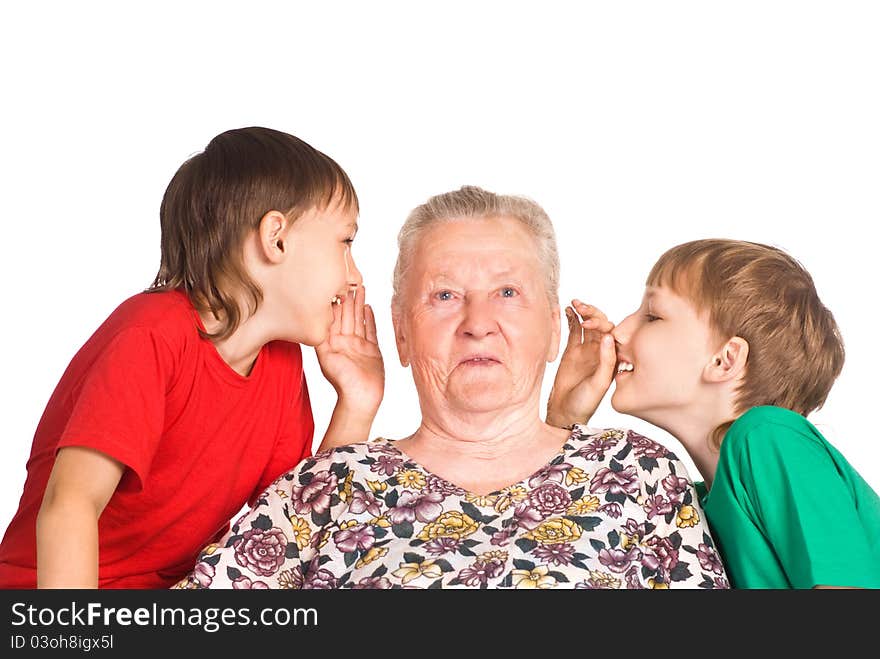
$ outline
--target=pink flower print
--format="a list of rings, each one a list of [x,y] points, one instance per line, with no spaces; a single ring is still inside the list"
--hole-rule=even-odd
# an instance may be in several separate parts
[[[192,575],[192,578],[198,583],[199,587],[205,588],[209,587],[212,582],[215,575],[215,570],[214,566],[201,560],[196,566]]]
[[[291,499],[297,513],[301,515],[313,512],[319,514],[329,510],[332,494],[337,490],[338,480],[335,474],[325,470],[321,472],[315,473],[311,481],[305,485],[293,487]]]
[[[443,511],[440,502],[444,500],[444,495],[438,492],[415,492],[407,490],[401,494],[395,507],[389,510],[388,517],[393,524],[400,524],[406,522],[412,522],[416,519],[423,522],[430,522],[437,518]]]
[[[371,471],[388,476],[392,476],[403,463],[402,459],[398,457],[391,457],[387,455],[380,455],[370,467]]]
[[[617,444],[619,440],[612,438],[595,438],[587,443],[587,445],[575,452],[574,456],[583,457],[589,460],[603,460],[606,451],[613,449]]]
[[[568,490],[555,483],[547,482],[539,487],[531,491],[528,498],[529,503],[545,517],[556,514],[563,514],[571,504],[571,497]]]
[[[352,513],[357,514],[367,511],[375,517],[381,516],[381,508],[376,498],[372,492],[368,492],[363,490],[355,489],[352,493],[351,503],[349,509]]]
[[[351,552],[356,550],[363,551],[367,551],[373,546],[375,539],[373,527],[366,524],[358,524],[347,529],[337,531],[333,534],[332,538],[338,549],[344,553]]]
[[[617,548],[600,550],[598,556],[600,563],[613,572],[618,573],[622,573],[626,571],[633,562],[641,559],[641,553],[636,547],[632,547],[627,551]]]
[[[667,448],[660,444],[631,430],[627,434],[627,441],[633,448],[634,453],[636,457],[644,457],[657,459],[665,457],[669,452]]]
[[[608,492],[612,494],[617,494],[621,493],[631,495],[635,495],[639,490],[639,481],[635,466],[631,465],[620,471],[616,472],[607,467],[602,468],[598,470],[591,481],[590,490],[592,494]]]
[[[658,576],[663,582],[668,582],[668,575],[678,562],[679,553],[667,538],[657,536],[653,536],[647,540],[646,544],[650,551],[645,553],[642,560],[642,564],[647,568],[658,571]]]
[[[561,463],[548,465],[531,477],[528,484],[533,488],[538,486],[549,480],[561,483],[564,479],[567,472],[571,469],[572,465],[562,461]]]
[[[253,581],[249,578],[245,576],[241,576],[232,581],[232,586],[234,590],[243,589],[269,589],[268,585],[264,582],[259,580]]]
[[[704,543],[699,543],[697,554],[700,564],[703,569],[719,575],[723,573],[723,567],[720,558],[715,550]]]
[[[648,519],[650,519],[656,516],[664,516],[674,510],[673,502],[667,499],[661,494],[650,496],[647,497],[643,505],[643,509],[646,511]]]
[[[683,494],[687,492],[689,488],[689,483],[688,479],[679,477],[674,474],[670,474],[660,482],[661,483],[668,496],[675,502],[680,502]]]
[[[234,543],[235,551],[235,560],[241,566],[260,576],[269,576],[276,572],[284,562],[288,541],[281,529],[273,528],[266,531],[256,528],[247,531]]]

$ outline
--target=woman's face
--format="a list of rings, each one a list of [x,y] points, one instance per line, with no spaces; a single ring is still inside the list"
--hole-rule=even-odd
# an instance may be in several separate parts
[[[459,412],[488,412],[539,400],[546,363],[555,360],[559,346],[559,306],[548,301],[544,276],[534,240],[518,220],[504,217],[500,218],[445,221],[425,231],[418,240],[402,289],[399,309],[394,320],[398,351],[403,366],[411,365],[424,414],[427,405]]]

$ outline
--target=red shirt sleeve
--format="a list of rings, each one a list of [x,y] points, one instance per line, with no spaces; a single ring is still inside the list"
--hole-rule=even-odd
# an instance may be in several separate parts
[[[135,479],[123,477],[120,488],[141,491],[163,432],[165,412],[165,396],[173,365],[172,354],[166,343],[152,330],[145,328],[130,328],[120,331],[95,360],[84,377],[68,422],[57,445],[58,449],[68,446],[81,446],[98,450],[126,465],[133,473]]]
[[[314,434],[314,423],[304,371],[300,368],[300,384],[285,421],[285,429],[279,437],[269,462],[260,479],[258,486],[249,499],[249,505],[253,506],[260,494],[281,475],[290,470],[311,454],[311,446]]]

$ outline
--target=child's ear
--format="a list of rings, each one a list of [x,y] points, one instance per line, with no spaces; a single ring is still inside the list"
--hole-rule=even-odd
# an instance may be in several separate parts
[[[706,366],[706,379],[711,382],[723,382],[738,379],[745,371],[749,349],[748,342],[743,338],[736,336],[726,341],[720,349],[712,357],[712,361]]]
[[[258,229],[258,236],[261,252],[266,259],[272,263],[276,263],[282,260],[289,247],[285,241],[289,224],[284,214],[274,210],[268,212],[261,218]]]
[[[405,334],[403,328],[403,324],[398,310],[392,309],[392,323],[395,336],[395,340],[399,358],[401,365],[405,368],[409,366],[409,352]]]

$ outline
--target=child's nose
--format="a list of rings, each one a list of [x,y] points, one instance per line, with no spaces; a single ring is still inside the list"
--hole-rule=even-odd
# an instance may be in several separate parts
[[[633,314],[631,314],[613,328],[611,334],[615,341],[619,345],[625,345],[630,340]]]
[[[355,263],[350,251],[348,251],[346,255],[346,276],[349,287],[355,289],[362,285],[363,281],[362,275]]]

